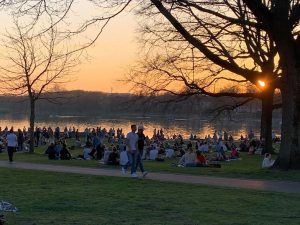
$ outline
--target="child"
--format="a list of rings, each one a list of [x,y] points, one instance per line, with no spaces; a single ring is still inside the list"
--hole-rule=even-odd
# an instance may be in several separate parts
[[[128,165],[129,165],[129,161],[126,149],[125,150],[123,149],[124,150],[120,152],[120,159],[119,163],[121,167],[123,175],[124,173],[125,175]]]

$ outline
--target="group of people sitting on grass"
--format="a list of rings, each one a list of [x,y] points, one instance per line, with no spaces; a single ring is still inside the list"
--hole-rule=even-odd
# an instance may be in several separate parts
[[[179,159],[177,166],[182,167],[210,167],[208,166],[218,167],[221,165],[216,162],[235,160],[240,159],[239,155],[239,151],[248,152],[253,155],[255,151],[263,146],[263,142],[255,139],[244,139],[240,142],[239,149],[232,140],[226,141],[220,137],[215,143],[211,142],[207,139],[202,140],[196,139],[193,146],[192,142],[185,142],[181,135],[175,136],[172,142],[158,138],[162,136],[163,132],[159,130],[153,139],[145,138],[144,145],[144,150],[142,156],[141,156],[143,160],[162,161],[169,159],[178,157]],[[111,129],[107,132],[102,132],[98,129],[92,129],[91,132],[85,131],[84,137],[86,138],[86,142],[84,146],[81,145],[80,138],[76,136],[75,146],[71,146],[73,150],[76,147],[82,147],[82,153],[73,158],[70,152],[71,152],[71,148],[68,148],[63,135],[63,139],[50,144],[45,153],[48,154],[48,159],[53,159],[68,160],[72,159],[91,160],[95,159],[100,160],[105,164],[110,165],[121,165],[127,158],[125,139],[119,128],[117,131],[117,136],[114,135],[114,130]],[[270,168],[274,162],[271,158],[271,154],[266,154],[262,164],[262,168]],[[105,138],[108,144],[108,147],[103,144]],[[214,154],[208,154],[212,152]]]
[[[104,164],[117,164],[121,152],[126,150],[126,140],[120,128],[116,132],[113,128],[108,130],[97,128],[95,129],[86,129],[80,139],[75,129],[74,135],[68,134],[66,128],[64,133],[59,135],[55,135],[55,141],[51,143],[45,153],[48,154],[49,159],[79,159],[90,160],[92,159],[103,160]],[[186,153],[190,151],[187,141],[184,141],[181,135],[176,136],[172,141],[163,139],[163,130],[162,129],[155,131],[156,135],[152,138],[145,137],[144,144],[144,149],[142,157],[143,160],[150,160],[163,161],[167,158],[183,157]],[[201,153],[207,153],[215,150],[215,154],[214,161],[222,161],[230,159],[238,159],[239,155],[236,147],[234,143],[230,141],[224,142],[221,138],[215,143],[208,140],[199,140],[194,141],[194,146],[196,151]],[[75,137],[74,146],[70,147],[73,149],[76,148],[82,148],[82,153],[75,157],[72,157],[70,153],[70,148],[67,148],[66,140],[71,137]],[[84,138],[86,141],[84,146],[81,141]],[[224,153],[227,152],[231,151],[229,156]],[[58,127],[54,132],[58,133],[59,129]],[[105,141],[108,145],[106,146],[103,144]]]
[[[66,143],[62,143],[61,141],[56,141],[58,142],[52,143],[50,144],[45,152],[45,154],[47,154],[49,159],[52,160],[59,160],[57,159],[64,160],[70,160],[72,156],[68,148],[67,147]]]
[[[208,161],[206,160],[204,155],[199,150],[195,153],[194,151],[191,143],[190,142],[187,146],[187,150],[185,154],[181,157],[178,163],[178,167],[204,167],[208,166]]]
[[[112,145],[110,148],[106,148],[106,146],[100,143],[100,142],[94,146],[93,143],[89,141],[86,141],[85,145],[81,146],[81,145],[77,146],[77,147],[82,148],[82,153],[78,155],[72,155],[71,153],[76,147],[76,146],[67,147],[66,141],[67,140],[63,139],[56,141],[55,143],[51,143],[46,150],[45,153],[51,161],[52,160],[72,160],[70,159],[77,160],[104,160],[105,164],[112,164],[116,165],[119,163],[117,162],[119,157],[117,153],[117,148],[119,148],[119,145],[116,147]]]
[[[239,147],[241,152],[249,152],[247,153],[251,155],[258,154],[262,154],[263,151],[264,153],[265,143],[264,139],[260,139],[260,140],[254,138],[252,139],[245,139],[241,140]]]
[[[230,145],[230,147],[226,147],[220,139],[215,146],[215,150],[216,151],[212,152],[216,154],[208,154],[209,150],[202,151],[197,148],[197,142],[196,145],[196,152],[194,149],[192,143],[187,144],[187,149],[185,153],[186,154],[183,154],[178,163],[179,168],[180,167],[203,167],[219,165],[218,162],[223,161],[227,161],[239,159],[239,154],[238,150],[234,144]],[[226,153],[230,148],[230,154]],[[207,160],[205,155],[205,154],[207,154]]]
[[[239,152],[247,152],[250,154],[260,153],[264,145],[264,141],[255,139],[254,135],[251,130],[246,139],[242,136],[237,148],[236,143],[230,134],[215,131],[211,139],[209,134],[202,140],[193,135],[193,140],[184,140],[182,135],[173,135],[173,139],[165,139],[163,129],[155,129],[152,138],[145,136],[142,154],[141,157],[143,160],[160,161],[177,157],[180,158],[178,165],[190,167],[193,166],[206,166],[210,162],[216,162],[234,160],[239,159]],[[91,160],[101,160],[104,164],[117,165],[122,161],[122,152],[126,151],[126,139],[122,129],[118,128],[116,131],[114,128],[107,129],[98,127],[90,129],[86,128],[83,133],[79,133],[78,129],[72,128],[65,128],[62,133],[59,127],[54,129],[45,127],[41,128],[37,127],[34,133],[37,145],[48,143],[50,144],[45,152],[50,160],[68,160],[72,159]],[[22,131],[20,128],[16,134],[18,143],[22,143],[27,140],[29,131],[24,128]],[[5,146],[5,137],[9,132],[6,127],[3,131],[0,127],[0,136],[2,141],[2,145]],[[83,153],[72,155],[71,153],[74,148],[81,148]],[[72,146],[68,147],[66,140],[70,138],[75,139]],[[266,162],[270,155],[263,160]],[[18,149],[23,150],[19,146]]]
[[[240,152],[249,152],[247,153],[251,155],[258,154],[264,154],[265,150],[265,140],[262,138],[259,139],[255,137],[253,130],[249,130],[251,131],[246,135],[245,136],[241,135],[238,146]],[[210,135],[206,136],[205,141],[209,146],[214,145],[218,146],[218,145],[220,141],[224,141],[223,149],[226,151],[226,149],[230,149],[231,147],[231,143],[232,145],[235,141],[232,136],[225,131],[223,134],[220,130],[219,132],[215,131],[213,135],[213,138],[210,138]],[[278,141],[279,139],[275,134],[273,131],[272,137],[274,142]],[[202,148],[206,148],[207,150],[207,146],[203,145]]]

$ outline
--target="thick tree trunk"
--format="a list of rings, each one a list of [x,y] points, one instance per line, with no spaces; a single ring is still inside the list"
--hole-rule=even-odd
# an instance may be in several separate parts
[[[300,119],[299,115],[300,107],[300,50],[300,40],[295,40],[287,19],[289,15],[289,1],[281,1],[277,0],[275,7],[273,21],[273,30],[272,35],[276,43],[280,59],[280,64],[282,72],[282,85],[281,89],[282,99],[282,128],[281,135],[282,139],[281,144],[280,153],[274,166],[283,169],[295,168],[300,169]]]
[[[294,134],[294,138],[292,147],[290,167],[296,169],[300,169],[300,77],[298,76],[297,86],[296,91],[295,98],[295,102],[294,121],[293,126]]]
[[[35,101],[31,99],[30,102],[30,140],[29,144],[30,144],[29,150],[32,154],[34,151],[35,141],[34,132],[35,116]]]
[[[262,104],[261,123],[261,134],[260,138],[265,140],[265,148],[262,153],[262,154],[269,153],[273,153],[272,136],[272,115],[274,88],[270,87],[262,93],[263,95],[262,100],[261,98]]]
[[[280,153],[275,166],[283,169],[296,168],[300,169],[300,148],[299,143],[300,139],[299,134],[299,111],[300,109],[299,104],[300,103],[296,104],[296,99],[300,99],[295,96],[296,94],[294,88],[285,87],[282,92],[282,98],[283,102],[282,109],[282,137]]]
[[[298,54],[294,51],[290,50],[282,60],[283,82],[281,90],[282,96],[282,129],[281,134],[282,138],[280,152],[278,159],[276,160],[275,167],[278,167],[282,169],[300,169],[300,103],[300,68],[297,56],[300,52]]]

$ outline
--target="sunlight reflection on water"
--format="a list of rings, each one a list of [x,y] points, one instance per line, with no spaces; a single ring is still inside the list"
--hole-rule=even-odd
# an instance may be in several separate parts
[[[240,137],[241,134],[245,136],[252,129],[257,137],[259,136],[260,122],[258,119],[252,119],[235,121],[223,120],[219,120],[211,122],[207,120],[199,119],[173,118],[166,118],[157,116],[155,117],[140,117],[142,116],[133,117],[123,116],[125,117],[108,118],[97,116],[98,117],[76,116],[49,116],[51,117],[38,118],[36,121],[36,125],[40,127],[46,126],[46,127],[50,126],[53,128],[58,126],[62,129],[65,127],[74,127],[82,131],[87,127],[91,128],[99,126],[108,129],[112,127],[116,129],[121,127],[125,133],[129,132],[131,124],[143,124],[145,128],[145,134],[151,137],[155,128],[158,129],[163,128],[165,135],[170,137],[174,134],[182,134],[185,138],[189,137],[191,133],[203,139],[208,134],[212,135],[215,130],[219,131],[220,130],[229,132],[235,139]],[[0,125],[2,129],[6,126],[10,127],[12,126],[16,129],[30,126],[27,118],[2,118],[0,121]],[[273,123],[275,134],[280,135],[280,124],[278,121]]]

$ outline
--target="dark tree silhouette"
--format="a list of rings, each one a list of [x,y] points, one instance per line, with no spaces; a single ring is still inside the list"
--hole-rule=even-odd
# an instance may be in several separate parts
[[[30,102],[30,151],[34,152],[34,133],[35,111],[37,101],[43,99],[53,102],[59,97],[47,94],[56,86],[72,80],[69,76],[79,62],[86,49],[93,45],[111,19],[119,14],[123,9],[116,8],[113,13],[103,13],[102,18],[95,18],[81,24],[71,24],[73,18],[70,11],[76,7],[78,8],[78,4],[73,0],[65,0],[61,1],[55,0],[8,0],[6,1],[0,1],[0,6],[13,15],[16,27],[15,32],[5,35],[6,37],[3,42],[6,49],[3,53],[5,60],[2,62],[0,80],[2,85],[2,89],[6,94],[23,95],[28,95]],[[96,32],[90,33],[89,27],[97,26]],[[125,4],[124,8],[128,5]]]
[[[3,65],[0,66],[1,73],[0,78],[3,92],[21,96],[28,96],[30,105],[30,151],[34,153],[34,130],[36,102],[39,100],[54,100],[47,94],[55,85],[65,83],[72,80],[71,73],[79,62],[80,51],[73,51],[66,46],[64,42],[65,37],[61,37],[53,26],[46,32],[36,34],[33,30],[23,30],[16,21],[16,27],[14,33],[7,34],[4,43],[5,48]]]
[[[209,60],[222,68],[239,75],[243,77],[254,84],[259,80],[266,80],[266,89],[271,90],[275,87],[279,87],[282,94],[282,108],[283,112],[282,123],[282,140],[280,152],[276,165],[281,168],[298,168],[300,159],[299,148],[299,111],[299,96],[298,48],[298,27],[300,15],[299,10],[300,6],[299,1],[282,1],[278,0],[262,1],[257,0],[215,1],[205,1],[197,2],[184,0],[180,1],[167,1],[151,0],[146,10],[153,10],[152,4],[171,25],[185,41],[197,49]],[[270,73],[263,73],[260,71],[247,70],[241,62],[236,60],[235,55],[227,55],[228,46],[224,44],[228,37],[227,32],[234,34],[237,29],[247,27],[247,30],[258,34],[265,31],[267,39],[265,43],[274,43],[273,51],[278,58],[278,67],[273,67],[274,64],[267,63],[262,66]],[[190,20],[191,13],[198,20],[193,29],[185,26]],[[212,32],[201,30],[198,35],[194,35],[190,32],[204,26],[209,27],[213,27]],[[262,56],[256,55],[257,51],[256,46],[250,46],[253,50],[252,58]],[[279,76],[273,76],[269,80],[267,74],[273,74],[276,70],[280,72]],[[262,49],[267,49],[269,45],[265,45]],[[239,49],[244,45],[238,45]],[[217,52],[215,46],[218,46]]]

